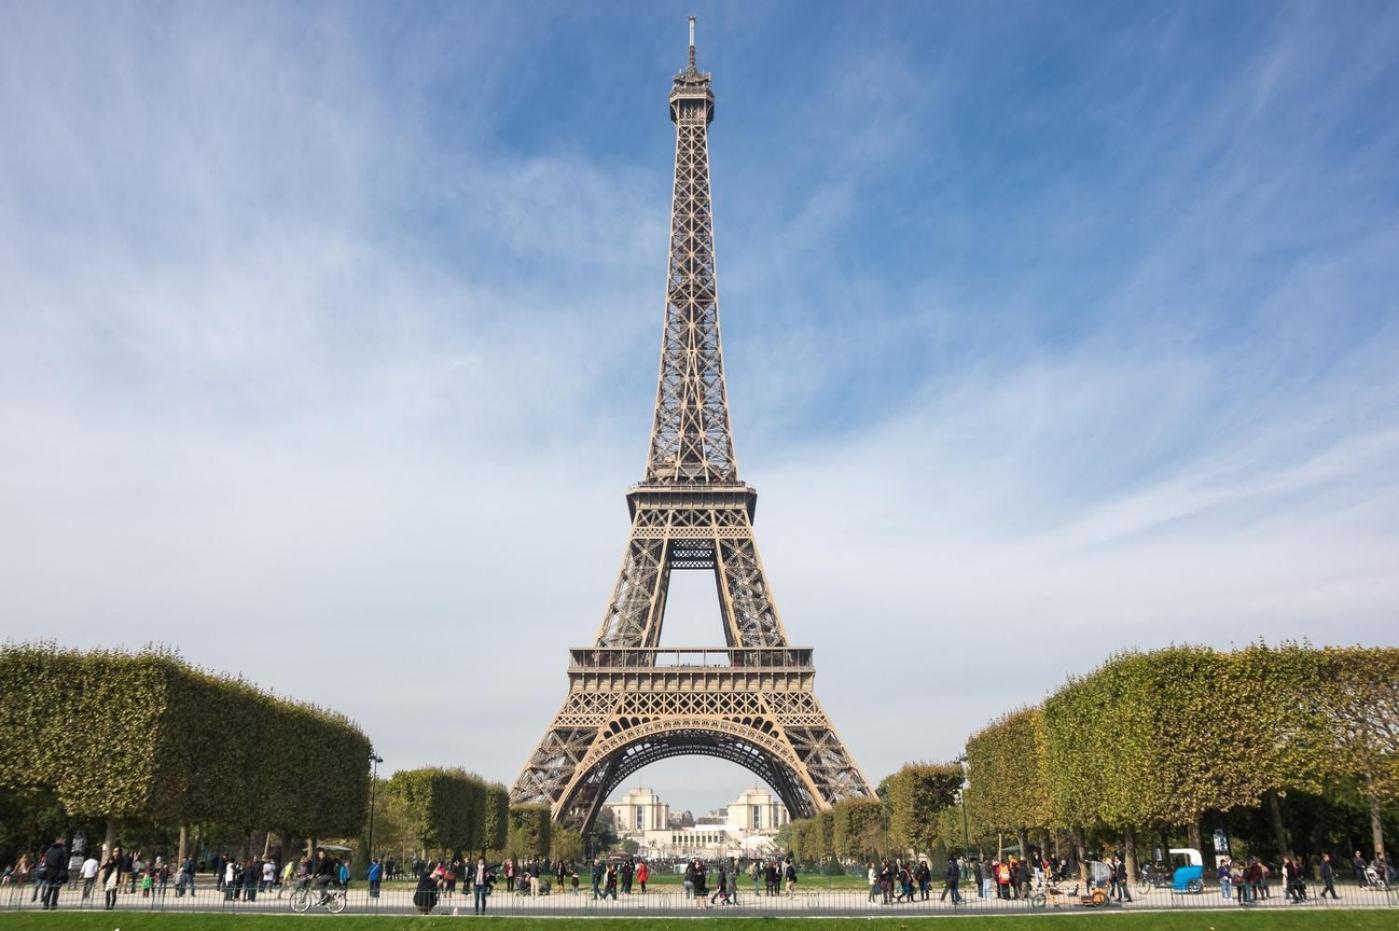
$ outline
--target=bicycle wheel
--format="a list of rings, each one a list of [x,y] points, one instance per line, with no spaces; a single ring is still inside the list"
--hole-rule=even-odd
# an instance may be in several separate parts
[[[346,892],[343,890],[338,890],[331,894],[330,898],[325,907],[331,914],[338,914],[344,911],[346,904]]]
[[[293,891],[290,900],[290,906],[293,911],[297,913],[304,913],[309,909],[311,902],[311,896],[310,892],[307,888],[303,887]]]
[[[1201,880],[1195,879],[1187,880],[1186,889],[1186,893],[1197,894],[1203,892],[1203,884]]]
[[[1042,908],[1046,907],[1047,899],[1045,895],[1041,893],[1035,893],[1030,898],[1030,904],[1032,908]]]

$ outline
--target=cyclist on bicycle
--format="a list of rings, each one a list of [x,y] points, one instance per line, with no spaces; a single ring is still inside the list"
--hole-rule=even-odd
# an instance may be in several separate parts
[[[325,905],[329,899],[328,890],[331,885],[337,882],[338,870],[338,863],[336,859],[328,855],[324,848],[318,848],[316,852],[316,859],[312,872],[312,881],[316,890],[320,892],[319,905]]]

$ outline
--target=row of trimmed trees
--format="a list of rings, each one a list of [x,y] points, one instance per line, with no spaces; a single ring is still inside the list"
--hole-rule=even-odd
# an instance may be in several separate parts
[[[881,856],[892,851],[930,850],[940,835],[940,822],[955,803],[964,778],[960,765],[918,763],[907,765],[882,781],[878,789],[878,799],[847,799],[812,817],[791,821],[785,841],[793,857],[799,863],[848,862]]]
[[[106,823],[105,847],[115,843],[121,821],[180,825],[182,848],[189,824],[217,824],[248,832],[270,828],[285,837],[345,836],[359,830],[367,810],[369,741],[359,728],[339,714],[265,693],[242,680],[218,676],[190,666],[174,654],[152,650],[139,652],[62,650],[46,643],[0,648],[0,789],[51,796],[70,818]]]
[[[266,851],[276,834],[285,848],[294,839],[347,841],[363,851],[368,842],[371,793],[377,818],[376,850],[411,848],[425,858],[488,852],[522,858],[579,858],[583,841],[577,832],[553,829],[547,806],[509,806],[507,789],[459,769],[428,768],[400,771],[370,787],[370,741],[357,726],[339,714],[263,692],[243,680],[210,674],[165,651],[71,650],[40,642],[0,648],[0,811],[9,845],[30,850],[53,839],[35,830],[105,830],[108,849],[125,836],[128,844],[162,846],[178,826],[180,859],[188,853],[191,827],[207,841],[252,849],[254,841]]]
[[[1348,798],[1368,812],[1375,852],[1384,851],[1382,814],[1399,800],[1399,648],[1315,648],[1291,643],[1275,648],[1259,644],[1231,652],[1191,646],[1117,654],[1089,675],[1072,679],[1038,706],[1011,712],[970,737],[966,747],[971,818],[981,829],[1016,834],[1023,850],[1030,834],[1047,841],[1050,832],[1066,831],[1083,860],[1085,831],[1117,836],[1132,870],[1138,831],[1183,827],[1190,845],[1201,850],[1201,822],[1205,814],[1257,808],[1265,812],[1279,854],[1290,850],[1278,798],[1290,791]]]
[[[395,772],[385,783],[386,829],[411,842],[417,854],[424,859],[442,859],[486,853],[496,857],[510,856],[524,860],[551,857],[577,858],[581,853],[581,839],[577,832],[559,831],[552,825],[549,806],[529,804],[511,807],[505,785],[490,783],[460,768],[429,767]],[[379,849],[393,843],[386,833],[380,833]]]

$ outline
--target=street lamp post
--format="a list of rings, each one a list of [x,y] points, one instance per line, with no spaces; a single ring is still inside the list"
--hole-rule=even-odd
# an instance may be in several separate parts
[[[372,765],[370,807],[368,829],[368,845],[366,871],[373,859],[373,841],[375,796],[377,779],[377,765],[384,761],[372,749],[368,758]]]

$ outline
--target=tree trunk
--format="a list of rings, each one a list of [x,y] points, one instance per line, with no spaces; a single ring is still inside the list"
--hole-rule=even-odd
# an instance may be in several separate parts
[[[182,867],[187,856],[188,840],[188,830],[187,825],[182,823],[180,826],[178,859],[176,866],[177,869]]]
[[[1056,829],[1053,834],[1054,858],[1062,863],[1063,858],[1062,833],[1060,830]]]
[[[1202,845],[1201,836],[1200,816],[1197,814],[1191,821],[1187,823],[1187,834],[1189,846],[1199,851]]]
[[[108,818],[106,824],[106,829],[103,847],[103,860],[105,861],[115,847],[117,840],[117,818]]]
[[[1017,841],[1020,849],[1019,856],[1020,860],[1025,860],[1028,856],[1028,840],[1026,831],[1022,829],[1017,831]]]
[[[1081,884],[1086,883],[1088,878],[1085,851],[1084,833],[1082,828],[1077,826],[1072,829],[1075,856]]]
[[[1125,825],[1123,833],[1123,839],[1125,868],[1129,877],[1134,877],[1138,875],[1134,828],[1130,825]]]
[[[1049,833],[1047,829],[1041,828],[1038,832],[1039,837],[1040,853],[1041,860],[1045,858],[1049,855],[1050,847]]]
[[[1372,790],[1369,794],[1369,809],[1373,848],[1375,857],[1385,857],[1385,852],[1380,800],[1377,792]]]
[[[1291,856],[1291,852],[1288,838],[1283,823],[1278,795],[1275,790],[1270,789],[1263,793],[1270,819],[1270,824],[1278,850],[1279,858],[1287,858]]]
[[[270,852],[271,842],[273,833],[270,829],[265,836],[262,858],[265,862],[267,860]]]

